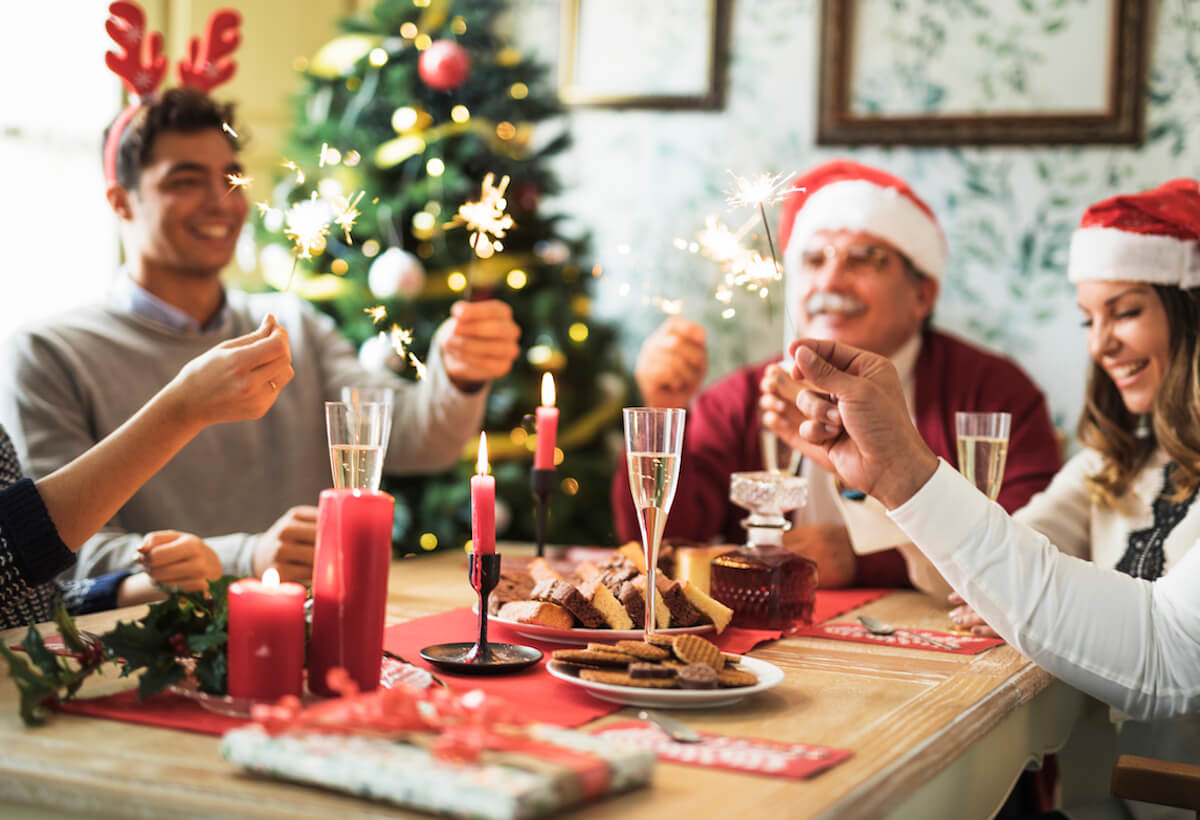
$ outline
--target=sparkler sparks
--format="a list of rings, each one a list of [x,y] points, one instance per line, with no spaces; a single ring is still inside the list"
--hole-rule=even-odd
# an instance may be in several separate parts
[[[479,201],[468,201],[459,207],[458,212],[451,225],[465,225],[471,232],[470,245],[479,259],[486,259],[503,250],[503,245],[500,241],[515,224],[511,216],[505,212],[507,202],[504,195],[511,179],[505,174],[497,187],[494,183],[494,174],[489,172],[485,177],[481,186],[481,195]]]
[[[312,197],[292,205],[285,213],[286,224],[285,235],[294,241],[297,259],[311,259],[314,253],[319,254],[324,250],[330,225],[334,215],[328,202],[318,198],[317,192],[313,192]]]
[[[761,207],[781,201],[786,195],[794,190],[802,190],[787,186],[793,174],[785,172],[775,175],[763,173],[752,179],[742,178],[729,171],[734,181],[734,190],[730,192],[727,202],[736,207]]]
[[[382,305],[371,307],[363,310],[371,317],[374,324],[378,324],[387,319],[387,309]]]
[[[413,340],[411,331],[403,329],[398,324],[393,324],[389,331],[389,340],[396,354],[403,359],[406,355],[407,351],[407,346],[411,344]]]
[[[253,180],[249,175],[234,173],[229,173],[225,176],[229,183],[231,190],[240,187],[248,186]]]
[[[284,167],[296,173],[296,183],[297,185],[305,183],[305,176],[302,169],[292,160],[285,159],[281,164]]]
[[[239,135],[237,133],[229,123],[223,121],[222,126],[222,130],[226,133],[233,137],[235,140],[240,139]]]
[[[426,378],[427,368],[414,354],[410,352],[409,355],[409,360],[415,371],[416,371],[417,379],[422,381]]]
[[[362,213],[355,207],[366,192],[361,191],[351,198],[339,197],[335,198],[335,205],[337,212],[332,221],[344,230],[347,244],[353,244],[350,233],[357,217]]]

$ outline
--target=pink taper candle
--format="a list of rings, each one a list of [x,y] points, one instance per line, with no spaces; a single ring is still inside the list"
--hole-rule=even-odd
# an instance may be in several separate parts
[[[278,570],[269,567],[261,581],[255,578],[247,578],[235,582],[228,587],[228,693],[231,697],[274,700],[284,695],[301,695],[302,687],[306,636],[304,612],[305,588],[297,583],[280,583]]]
[[[470,479],[472,510],[472,530],[473,550],[477,555],[495,554],[495,478],[487,474],[488,462],[486,434],[481,433],[477,463],[477,474]]]
[[[343,667],[362,692],[378,688],[380,674],[395,499],[385,493],[371,490],[342,488],[325,490],[320,494],[313,574],[313,615],[309,656],[309,688],[318,694],[334,695],[327,683],[328,672],[335,667]]]
[[[555,405],[555,388],[552,376],[548,372],[543,375],[542,388],[542,405],[536,408],[536,448],[534,458],[534,469],[554,469],[556,436],[559,414],[559,410]]]

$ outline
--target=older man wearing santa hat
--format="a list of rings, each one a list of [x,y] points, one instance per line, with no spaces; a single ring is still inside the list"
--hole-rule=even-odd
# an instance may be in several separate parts
[[[955,411],[1003,411],[1012,414],[1009,455],[999,502],[1009,511],[1019,508],[1047,484],[1060,465],[1059,451],[1043,395],[1015,364],[929,327],[948,253],[945,238],[933,212],[903,180],[874,168],[845,160],[822,164],[797,178],[782,213],[780,229],[789,313],[798,317],[802,335],[833,340],[887,356],[899,370],[910,415],[932,451],[955,463]],[[635,375],[646,405],[684,407],[689,410],[677,492],[665,536],[701,541],[741,542],[744,511],[728,502],[729,477],[732,472],[764,469],[762,428],[793,435],[799,422],[793,400],[798,388],[775,358],[734,371],[701,392],[707,366],[704,329],[678,317],[669,319],[645,341],[638,358]],[[806,461],[800,468],[810,487],[809,504],[793,515],[794,527],[784,536],[788,547],[817,561],[822,586],[904,586],[911,582],[931,593],[949,590],[874,500],[838,483],[823,469]],[[612,498],[617,534],[623,541],[637,538],[638,527],[625,469],[616,471]]]

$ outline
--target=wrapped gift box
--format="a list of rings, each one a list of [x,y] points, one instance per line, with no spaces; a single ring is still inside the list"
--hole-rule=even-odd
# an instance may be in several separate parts
[[[259,724],[227,732],[221,743],[221,755],[255,773],[332,789],[368,799],[454,816],[497,819],[535,817],[650,783],[655,757],[653,750],[631,748],[592,734],[540,724],[522,724],[479,708],[478,696],[468,713],[445,708],[449,696],[441,695],[441,716],[425,696],[412,693],[415,709],[396,703],[395,689],[386,695],[360,695],[303,709],[264,712]],[[388,703],[380,712],[381,698]]]

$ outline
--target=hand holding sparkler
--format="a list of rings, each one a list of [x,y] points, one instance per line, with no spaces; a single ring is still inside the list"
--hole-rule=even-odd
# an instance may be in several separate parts
[[[520,328],[513,319],[511,306],[495,299],[475,302],[457,301],[451,308],[451,320],[439,343],[443,365],[452,382],[465,393],[477,390],[484,383],[507,375],[519,353]]]
[[[702,326],[677,316],[671,316],[650,335],[642,345],[635,367],[635,378],[645,404],[651,407],[671,407],[686,408],[703,384],[707,369],[706,331]]]
[[[761,379],[759,404],[762,411],[762,427],[773,433],[781,441],[794,450],[800,450],[798,431],[800,423],[805,419],[796,406],[796,397],[807,386],[793,378],[783,363],[769,364]]]

